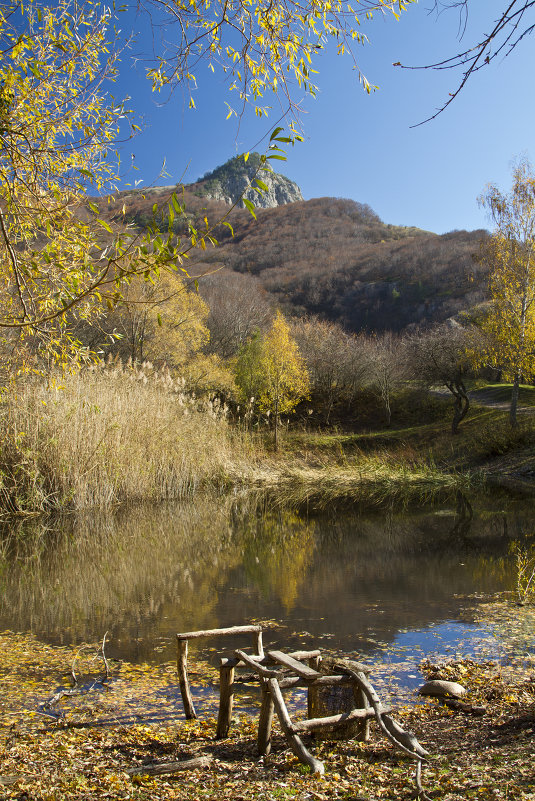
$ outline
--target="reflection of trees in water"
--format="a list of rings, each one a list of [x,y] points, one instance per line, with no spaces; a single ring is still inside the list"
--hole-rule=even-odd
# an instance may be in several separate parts
[[[309,517],[290,510],[264,508],[251,499],[239,503],[228,497],[180,504],[123,510],[114,515],[81,517],[47,526],[27,523],[24,538],[14,529],[0,540],[0,625],[21,630],[29,629],[64,642],[97,638],[110,628],[115,652],[136,659],[152,657],[158,636],[170,638],[177,631],[241,623],[256,617],[280,617],[301,630],[336,633],[341,641],[380,626],[383,639],[394,636],[398,628],[422,626],[450,615],[456,604],[452,596],[508,588],[513,567],[507,546],[529,531],[531,508],[518,506],[511,511],[473,506],[461,497],[452,507],[402,513],[390,507],[373,514],[335,510]]]
[[[228,521],[231,501],[219,498],[213,501],[145,507],[112,515],[88,515],[56,522],[48,531],[36,527],[32,534],[9,548],[5,539],[0,614],[13,627],[43,632],[57,639],[91,638],[107,629],[111,622],[121,619],[122,627],[134,634],[140,622],[163,617],[171,610],[174,620],[182,619],[185,627],[191,621],[220,625],[216,613],[219,576],[241,558]]]
[[[279,600],[287,613],[293,608],[312,559],[314,548],[314,524],[304,519],[294,510],[267,510],[262,517],[250,518],[245,524],[242,533],[244,551],[243,556],[243,565],[249,579],[264,598],[274,597]]]
[[[337,630],[340,636],[350,637],[358,631],[380,627],[384,638],[394,636],[398,628],[420,627],[452,615],[465,601],[454,598],[477,592],[492,592],[508,588],[511,582],[511,564],[500,560],[507,554],[509,542],[503,535],[503,519],[499,511],[474,511],[467,500],[458,498],[455,507],[400,513],[390,509],[372,516],[354,513],[318,515],[315,519],[317,525],[315,557],[308,574],[301,600],[302,608],[324,608],[325,622],[309,624],[308,629]],[[530,511],[525,507],[509,517],[511,526],[518,529]]]

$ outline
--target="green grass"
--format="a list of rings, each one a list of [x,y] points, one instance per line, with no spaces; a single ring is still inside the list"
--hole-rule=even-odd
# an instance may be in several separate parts
[[[480,386],[471,393],[472,400],[476,402],[480,400],[484,402],[509,403],[511,399],[512,388],[512,384],[502,384],[488,384]],[[535,387],[528,385],[520,385],[519,401],[520,405],[535,407]]]

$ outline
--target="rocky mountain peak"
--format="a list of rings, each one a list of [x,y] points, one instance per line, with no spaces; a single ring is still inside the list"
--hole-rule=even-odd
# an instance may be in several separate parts
[[[206,174],[190,188],[199,196],[225,202],[228,206],[239,202],[242,196],[249,200],[258,208],[271,208],[303,200],[301,191],[297,184],[281,174],[271,171],[259,170],[261,163],[261,156],[257,153],[250,153],[247,163],[242,156],[232,158],[223,165]],[[254,180],[256,176],[268,187],[268,191],[260,193],[254,189]]]

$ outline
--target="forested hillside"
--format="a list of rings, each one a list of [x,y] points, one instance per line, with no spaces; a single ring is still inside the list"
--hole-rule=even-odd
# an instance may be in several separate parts
[[[175,232],[185,228],[187,221],[201,225],[204,217],[215,222],[227,214],[233,230],[219,225],[215,232],[220,247],[195,252],[188,264],[189,271],[197,276],[221,267],[251,276],[290,313],[312,313],[340,323],[349,331],[401,331],[411,326],[439,323],[486,300],[486,269],[476,261],[481,241],[487,234],[483,231],[457,231],[440,236],[415,228],[385,224],[369,206],[345,199],[323,198],[294,202],[273,208],[257,209],[256,221],[246,209],[230,208],[222,202],[199,197],[196,184],[186,188],[182,196],[187,212],[173,221]],[[171,188],[122,194],[111,209],[125,206],[127,219],[140,228],[152,222],[154,203],[165,213]]]

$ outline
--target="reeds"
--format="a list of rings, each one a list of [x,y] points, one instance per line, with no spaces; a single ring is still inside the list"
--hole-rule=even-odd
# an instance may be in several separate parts
[[[185,392],[183,381],[172,378],[167,370],[155,371],[150,364],[125,366],[115,363],[87,369],[64,378],[55,385],[36,380],[27,382],[5,392],[0,403],[2,438],[0,456],[0,505],[9,511],[99,507],[103,508],[130,501],[151,501],[184,497],[207,483],[220,486],[244,456],[243,438],[232,434],[226,419],[226,409],[216,400],[199,399]]]

